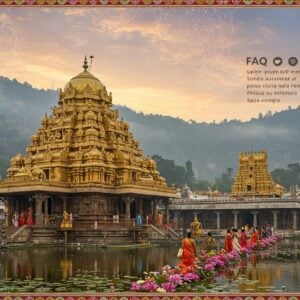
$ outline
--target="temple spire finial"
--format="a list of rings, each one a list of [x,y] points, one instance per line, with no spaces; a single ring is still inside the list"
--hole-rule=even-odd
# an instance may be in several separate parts
[[[85,57],[83,67],[84,71],[86,72],[88,68],[87,58],[85,54]]]

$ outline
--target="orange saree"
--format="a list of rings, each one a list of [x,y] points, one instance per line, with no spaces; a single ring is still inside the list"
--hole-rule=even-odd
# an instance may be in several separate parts
[[[195,258],[195,251],[194,246],[191,239],[187,238],[185,238],[182,242],[182,246],[183,252],[180,263],[177,265],[180,267],[181,271],[181,273],[186,273],[192,270],[193,270],[194,266]]]
[[[257,244],[259,237],[258,231],[254,230],[256,231],[252,232],[249,243],[251,245],[257,245]]]

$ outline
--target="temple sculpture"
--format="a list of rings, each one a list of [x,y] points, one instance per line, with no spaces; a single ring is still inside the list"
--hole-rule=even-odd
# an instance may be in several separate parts
[[[192,237],[193,236],[195,238],[199,238],[201,236],[202,230],[202,226],[201,222],[199,222],[197,218],[196,216],[191,224]]]
[[[258,152],[241,152],[239,156],[239,165],[238,172],[233,184],[232,191],[232,197],[272,197],[276,196],[279,197],[283,195],[284,189],[281,185],[275,184],[268,169],[267,155],[267,151],[262,151]]]
[[[36,134],[32,135],[30,145],[26,148],[27,155],[18,154],[11,159],[10,166],[7,172],[7,179],[0,182],[0,196],[4,197],[6,209],[6,226],[10,225],[15,212],[19,215],[25,215],[26,220],[29,207],[33,211],[34,224],[43,225],[50,223],[65,212],[74,214],[74,226],[94,226],[95,221],[110,223],[117,214],[121,224],[130,224],[130,219],[139,214],[145,217],[149,214],[157,215],[156,209],[158,201],[167,206],[169,200],[175,196],[175,190],[167,186],[164,178],[160,176],[155,163],[150,157],[145,157],[138,142],[129,130],[129,125],[119,115],[118,110],[112,109],[112,94],[108,92],[103,83],[88,71],[89,67],[86,58],[83,67],[83,72],[71,79],[59,93],[58,105],[52,108],[52,114],[44,116],[41,121],[41,125]]]

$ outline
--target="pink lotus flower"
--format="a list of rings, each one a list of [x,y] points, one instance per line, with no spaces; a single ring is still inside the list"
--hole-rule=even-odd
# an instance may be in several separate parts
[[[176,285],[178,285],[182,284],[182,279],[180,275],[178,274],[173,274],[175,275],[171,275],[168,277],[168,281]]]
[[[194,273],[193,273],[189,272],[191,273],[187,273],[183,276],[183,280],[189,282],[195,281],[199,281],[200,278],[199,278],[198,274]]]
[[[204,267],[204,270],[207,271],[214,271],[214,267],[215,268],[213,264],[212,263],[208,263],[210,264],[206,264]]]
[[[161,287],[167,291],[168,292],[175,292],[176,290],[176,285],[174,283],[170,282],[164,282],[166,283],[162,283],[161,286]]]
[[[130,290],[133,291],[141,291],[142,287],[141,285],[136,282],[131,282],[131,286]]]

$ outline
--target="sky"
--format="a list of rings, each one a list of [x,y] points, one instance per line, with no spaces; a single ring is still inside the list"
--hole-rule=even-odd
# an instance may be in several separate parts
[[[91,72],[113,93],[113,103],[127,106],[139,112],[167,115],[200,122],[208,122],[234,119],[247,120],[257,116],[259,112],[278,111],[300,105],[300,97],[283,97],[279,103],[247,103],[246,84],[247,70],[253,68],[246,65],[246,56],[271,58],[278,56],[285,58],[298,55],[300,71],[300,10],[272,8],[266,9],[174,8],[49,8],[5,8],[0,10],[0,76],[15,78],[21,82],[25,81],[38,88],[63,88],[70,79],[82,71],[84,54],[94,56]],[[267,68],[262,66],[254,67],[261,69]]]

